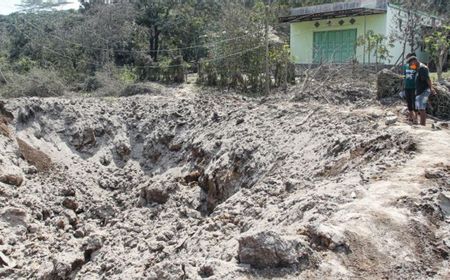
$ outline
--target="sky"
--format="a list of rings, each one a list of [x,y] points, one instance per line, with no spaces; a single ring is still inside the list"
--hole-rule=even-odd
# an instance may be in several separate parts
[[[2,15],[6,15],[17,11],[20,9],[16,5],[21,3],[21,0],[0,0],[0,14]],[[66,9],[77,9],[79,6],[78,0],[67,0],[67,2],[73,2],[70,4],[64,5],[63,8]]]

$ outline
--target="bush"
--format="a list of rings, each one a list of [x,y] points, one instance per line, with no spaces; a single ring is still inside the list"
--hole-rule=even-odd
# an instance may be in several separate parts
[[[198,76],[197,83],[199,84],[203,84],[209,86],[217,86],[218,82],[218,75],[216,70],[214,66],[210,62],[206,61],[202,58],[199,63]]]
[[[120,71],[119,76],[120,80],[128,84],[134,83],[136,82],[138,78],[134,71],[132,67],[125,67]]]
[[[81,90],[85,92],[92,92],[102,87],[101,83],[100,82],[97,78],[96,76],[88,76],[84,81],[81,87]]]
[[[435,84],[434,87],[438,95],[434,96],[430,96],[430,100],[429,113],[440,118],[446,119],[450,119],[450,90],[446,87],[442,85],[438,84]]]
[[[12,66],[15,72],[24,73],[26,73],[30,71],[35,67],[36,67],[37,63],[31,59],[27,57],[22,57]]]
[[[152,94],[160,94],[161,92],[162,91],[153,85],[148,84],[150,83],[135,83],[137,84],[132,84],[127,86],[121,91],[120,96],[125,97],[137,95]]]
[[[4,73],[7,82],[0,86],[0,95],[4,97],[51,97],[62,96],[66,88],[63,81],[59,80],[59,75],[54,71],[38,68],[32,68],[29,72],[22,74],[14,74],[10,72]]]
[[[120,72],[116,67],[111,65],[111,66],[105,68],[105,70],[97,71],[95,74],[95,83],[97,87],[93,93],[94,95],[99,96],[118,96],[122,92],[126,85],[126,83],[120,79]]]

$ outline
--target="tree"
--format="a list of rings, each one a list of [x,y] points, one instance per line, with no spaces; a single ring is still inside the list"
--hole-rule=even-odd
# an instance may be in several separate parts
[[[136,22],[140,25],[147,27],[149,32],[149,51],[153,61],[158,62],[158,52],[160,47],[160,43],[161,33],[167,29],[169,23],[169,19],[172,8],[173,9],[178,5],[179,1],[171,0],[164,1],[160,0],[138,0],[136,4],[137,9],[141,11],[136,20]]]
[[[206,60],[204,64],[206,68],[211,67],[212,71],[206,73],[216,73],[218,84],[225,85],[239,82],[238,87],[251,89],[257,91],[263,85],[264,53],[262,46],[264,26],[264,5],[268,0],[92,0],[79,0],[81,9],[77,11],[61,11],[53,8],[73,0],[24,0],[22,4],[25,12],[0,17],[0,62],[2,73],[26,76],[34,71],[51,71],[64,78],[67,83],[75,88],[85,88],[86,81],[93,81],[98,74],[116,73],[139,80],[182,81],[183,70],[197,71],[200,59]],[[288,50],[271,47],[270,54],[271,71],[275,73],[279,85],[286,75],[283,71],[289,54]],[[269,25],[277,22],[277,11],[271,10]],[[279,40],[281,45],[287,40]],[[283,35],[277,38],[288,39]],[[271,7],[281,7],[277,4]]]
[[[393,30],[391,34],[389,34],[391,40],[398,41],[402,43],[402,52],[401,57],[398,58],[398,61],[402,61],[407,52],[415,52],[418,47],[419,47],[419,43],[422,38],[421,26],[422,18],[421,14],[416,11],[424,8],[424,2],[420,2],[413,0],[400,0],[393,2],[401,7],[398,9],[394,10],[394,23]],[[409,47],[409,50],[406,49]]]
[[[385,36],[381,34],[375,33],[370,29],[366,34],[359,37],[357,45],[359,46],[366,45],[367,47],[366,51],[368,58],[368,62],[370,65],[372,54],[375,58],[376,70],[378,70],[378,64],[387,60],[392,57],[388,48],[392,48],[394,46],[391,40],[390,40]]]
[[[145,30],[134,23],[135,18],[137,13],[132,4],[123,3],[119,3],[115,5],[101,5],[101,4],[90,6],[89,10],[84,11],[81,21],[73,23],[75,25],[71,28],[72,34],[72,40],[79,44],[78,46],[82,46],[92,61],[98,64],[104,65],[108,63],[115,63],[120,66],[134,63],[136,57],[140,52],[144,38],[142,34]],[[77,47],[76,43],[71,47]]]
[[[429,52],[431,56],[435,61],[437,70],[438,80],[442,80],[442,76],[443,68],[448,56],[450,47],[450,25],[447,25],[440,28],[435,31],[429,35],[425,39],[425,43],[427,51]]]
[[[21,0],[21,4],[19,5],[22,9],[26,11],[30,11],[45,10],[58,7],[66,4],[70,4],[72,2],[65,0]]]
[[[450,11],[450,1],[446,0],[429,0],[429,4],[431,4],[430,6],[439,14],[448,16],[448,15]]]
[[[208,52],[208,58],[200,62],[199,82],[222,87],[234,88],[246,91],[261,92],[264,88],[266,80],[265,73],[264,24],[266,18],[264,1],[255,1],[255,5],[251,7],[247,7],[242,3],[230,1],[223,6],[222,15],[218,21],[220,27],[220,31],[210,32],[207,37],[212,45]],[[280,47],[273,47],[269,50],[271,66],[275,66],[279,63],[278,68],[279,72],[286,68],[286,63],[285,55],[289,56],[287,49]],[[214,42],[224,42],[214,44]],[[276,85],[282,85],[281,82]]]

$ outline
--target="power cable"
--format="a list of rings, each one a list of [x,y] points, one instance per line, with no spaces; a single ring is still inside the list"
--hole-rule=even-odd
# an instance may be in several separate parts
[[[32,27],[36,30],[51,36],[61,41],[81,47],[85,49],[97,50],[106,51],[112,51],[116,53],[138,53],[161,52],[175,52],[181,50],[185,50],[199,48],[203,47],[208,48],[223,43],[237,40],[251,36],[254,34],[248,34],[241,36],[236,37],[222,40],[210,43],[194,45],[185,47],[169,49],[161,49],[152,51],[152,50],[148,51],[128,50],[118,50],[103,48],[87,47],[82,44],[68,40],[62,38],[54,34],[47,33],[34,24],[28,21],[24,17],[20,18],[27,24]],[[108,41],[100,37],[99,37],[101,40]]]
[[[257,49],[262,47],[264,45],[261,45],[257,46],[223,56],[215,58],[203,60],[202,63],[209,62],[217,61],[246,53]],[[178,65],[158,66],[151,65],[145,66],[131,66],[132,68],[139,69],[149,69],[172,68],[184,66],[187,64],[176,64]],[[54,50],[48,47],[43,44],[38,43],[34,43],[49,51],[61,57],[73,60],[73,58]],[[13,26],[15,29],[29,39],[32,40],[32,39],[29,35],[24,32],[19,30],[16,26]],[[104,65],[89,62],[86,64],[96,66],[103,67]],[[115,66],[119,69],[123,69],[127,67],[126,66]]]

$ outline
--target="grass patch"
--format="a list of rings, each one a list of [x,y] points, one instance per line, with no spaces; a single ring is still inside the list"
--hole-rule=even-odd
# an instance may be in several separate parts
[[[436,82],[438,80],[437,77],[437,73],[430,73],[430,77],[433,82]],[[446,72],[444,72],[443,75],[443,79],[446,80],[450,80],[450,72],[448,71]]]

